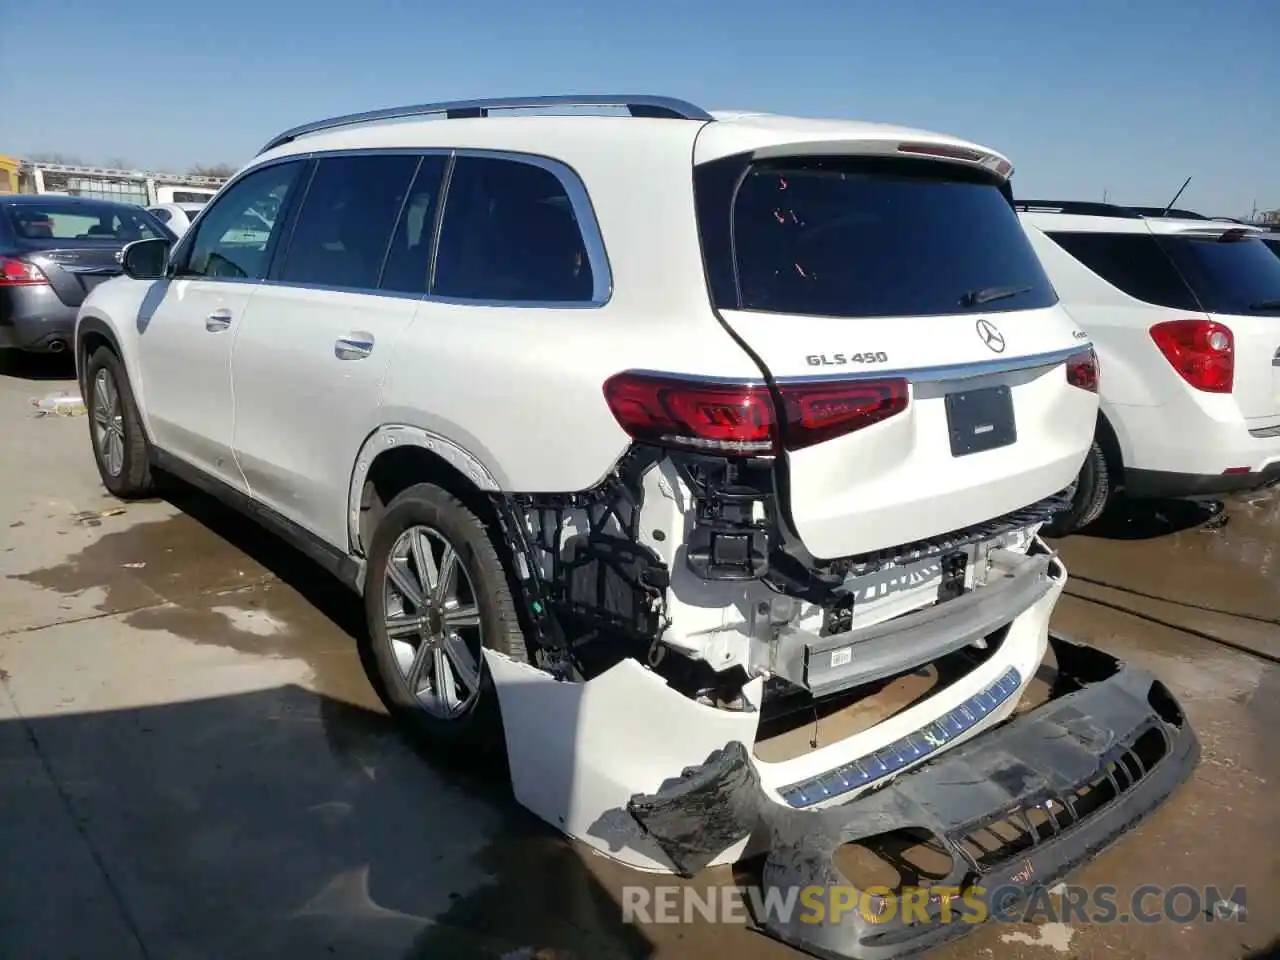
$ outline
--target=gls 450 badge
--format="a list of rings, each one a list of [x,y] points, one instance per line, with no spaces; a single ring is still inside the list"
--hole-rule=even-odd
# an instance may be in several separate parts
[[[880,351],[873,352],[861,352],[852,354],[836,353],[830,354],[808,355],[805,359],[810,366],[837,366],[859,364],[873,364],[886,363],[889,359],[887,353]]]

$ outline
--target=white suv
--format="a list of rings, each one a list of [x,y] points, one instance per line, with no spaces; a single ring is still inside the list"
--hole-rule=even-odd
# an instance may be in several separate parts
[[[1014,212],[1005,157],[948,136],[864,123],[708,112],[672,98],[587,96],[424,105],[316,122],[278,136],[223,188],[177,245],[133,244],[123,257],[128,276],[96,289],[79,315],[75,350],[102,482],[119,497],[145,495],[157,466],[215,492],[295,542],[366,599],[370,677],[391,710],[435,743],[474,746],[501,728],[516,797],[545,820],[611,857],[641,869],[691,872],[768,841],[779,817],[859,813],[858,795],[898,778],[944,797],[956,784],[924,762],[969,739],[1004,785],[1000,797],[971,791],[937,810],[1007,809],[1039,782],[1019,766],[1061,756],[1062,720],[1037,720],[989,748],[975,735],[1008,719],[1041,664],[1065,569],[1036,535],[1080,470],[1097,423],[1096,358],[1048,283]],[[1125,709],[1070,713],[1114,724],[1108,750],[1157,716],[1114,683],[1145,684],[1133,671],[1076,669],[1096,655],[1071,646],[1059,685]],[[879,721],[829,730],[818,717],[922,668],[937,669],[934,687]],[[847,936],[838,928],[776,924],[787,939]],[[489,116],[492,110],[533,107],[545,115]],[[239,226],[265,209],[262,231]]]
[[[1117,491],[1130,498],[1209,497],[1280,484],[1280,262],[1259,239],[1268,235],[1259,228],[1221,220],[1145,217],[1130,209],[1106,204],[1018,200],[1021,218],[1064,306],[1093,339],[1101,367],[1101,404],[1097,440],[1081,474],[1073,507],[1053,521],[1055,535],[1084,527],[1100,516]]]

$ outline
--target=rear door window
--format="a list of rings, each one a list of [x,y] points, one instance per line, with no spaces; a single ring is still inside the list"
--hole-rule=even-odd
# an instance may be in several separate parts
[[[594,289],[593,271],[576,210],[561,179],[546,167],[516,159],[458,156],[451,176],[442,221],[433,292],[437,296],[514,303],[571,303],[592,301]]]
[[[1159,244],[1189,284],[1204,312],[1231,315],[1280,315],[1280,260],[1258,239],[1232,238],[1228,233],[1224,238],[1158,235]]]
[[[403,206],[402,212],[389,248],[379,285],[381,290],[412,294],[426,294],[429,281],[431,246],[442,178],[448,161],[444,155],[425,155],[422,160]]]
[[[1152,235],[1145,231],[1140,233],[1052,232],[1046,234],[1073,257],[1110,284],[1130,296],[1143,302],[1172,309],[1199,311],[1200,306],[1188,285]]]
[[[372,290],[376,288],[390,240],[420,159],[417,155],[373,155],[321,158],[304,196],[277,278],[284,283],[309,284]]]
[[[1058,300],[1005,193],[987,176],[942,163],[814,156],[756,163],[747,170],[728,211],[717,210],[715,172],[700,173],[699,206],[704,248],[717,306],[757,311],[836,317],[916,316],[1019,310],[1050,306]],[[713,236],[727,211],[731,234],[731,248]],[[724,281],[731,271],[720,260],[729,260],[737,275],[730,291]]]

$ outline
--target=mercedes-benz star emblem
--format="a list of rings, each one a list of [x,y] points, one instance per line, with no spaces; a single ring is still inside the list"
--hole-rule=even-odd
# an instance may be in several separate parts
[[[985,319],[978,319],[975,325],[978,334],[988,348],[996,353],[1001,353],[1005,350],[1006,344],[1005,338],[997,328],[989,321]]]

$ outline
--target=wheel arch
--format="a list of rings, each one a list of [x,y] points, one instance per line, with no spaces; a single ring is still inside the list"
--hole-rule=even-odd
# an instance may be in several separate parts
[[[385,504],[400,491],[417,483],[430,482],[449,490],[485,521],[492,520],[493,507],[487,495],[503,489],[503,482],[480,458],[450,439],[423,428],[404,424],[387,424],[377,428],[364,440],[354,465],[349,488],[347,520],[351,553],[364,558],[370,537]]]
[[[1124,473],[1124,457],[1118,435],[1110,419],[1101,408],[1098,414],[1098,422],[1096,432],[1096,436],[1106,458],[1108,469],[1112,476],[1114,485],[1118,487],[1123,483]]]
[[[75,332],[74,357],[76,376],[82,400],[88,403],[86,379],[88,357],[101,346],[106,346],[124,361],[118,338],[108,322],[98,316],[88,315],[80,318],[77,323]]]

